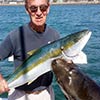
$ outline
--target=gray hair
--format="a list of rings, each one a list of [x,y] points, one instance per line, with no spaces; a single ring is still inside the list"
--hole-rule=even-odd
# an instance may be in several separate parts
[[[25,0],[25,3],[29,2],[27,1],[29,0]],[[47,0],[47,2],[50,2],[52,0]]]

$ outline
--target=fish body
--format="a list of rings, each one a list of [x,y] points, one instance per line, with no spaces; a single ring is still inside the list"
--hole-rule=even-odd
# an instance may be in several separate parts
[[[100,98],[100,86],[97,85],[95,81],[94,81],[78,69],[78,66],[73,63],[74,62],[69,62],[63,59],[58,58],[58,59],[53,60],[52,63],[52,68],[54,73],[59,85],[60,85],[61,89],[65,95],[65,97],[69,100],[99,100]]]
[[[61,55],[63,50],[63,52],[67,55],[65,56],[69,56],[66,58],[70,58],[78,54],[79,54],[86,44],[90,37],[91,33],[91,31],[87,30],[82,30],[84,31],[77,32],[69,35],[57,40],[50,43],[44,46],[39,48],[39,49],[34,50],[29,53],[30,55],[24,62],[23,64],[16,68],[15,72],[11,75],[9,79],[7,80],[9,88],[14,88],[24,84],[28,82],[29,83],[33,82],[36,79],[43,74],[51,70],[52,70],[50,64],[51,66],[51,61],[55,58]]]

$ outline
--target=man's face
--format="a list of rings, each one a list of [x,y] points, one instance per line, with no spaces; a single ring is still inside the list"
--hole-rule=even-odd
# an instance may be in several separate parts
[[[26,5],[26,9],[28,12],[30,16],[32,22],[37,26],[41,26],[45,24],[47,15],[49,12],[50,7],[47,1],[48,0],[26,0],[28,1]]]

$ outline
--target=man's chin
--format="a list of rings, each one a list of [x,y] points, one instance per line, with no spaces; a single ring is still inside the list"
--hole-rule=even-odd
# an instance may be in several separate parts
[[[40,27],[44,26],[44,23],[40,23],[36,24],[36,26]]]

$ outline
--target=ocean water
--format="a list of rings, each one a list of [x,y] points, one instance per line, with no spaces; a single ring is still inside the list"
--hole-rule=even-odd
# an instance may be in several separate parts
[[[52,5],[48,17],[47,21],[48,25],[49,25],[53,27],[60,32],[61,36],[62,37],[67,35],[84,29],[88,29],[92,31],[92,34],[90,39],[87,44],[83,50],[86,54],[88,59],[88,64],[84,65],[85,66],[80,66],[80,69],[86,74],[94,80],[95,80],[97,84],[100,84],[100,5]],[[24,6],[0,6],[0,42],[2,42],[9,32],[17,27],[26,23],[29,22],[29,18],[25,11],[25,10]],[[6,60],[0,62],[0,73],[2,73],[6,79],[10,73],[11,74],[13,71],[13,63]],[[56,100],[66,100],[57,83],[54,78],[52,85],[53,85],[56,97]],[[1,95],[0,96],[0,97],[4,97],[7,95],[5,94]]]

